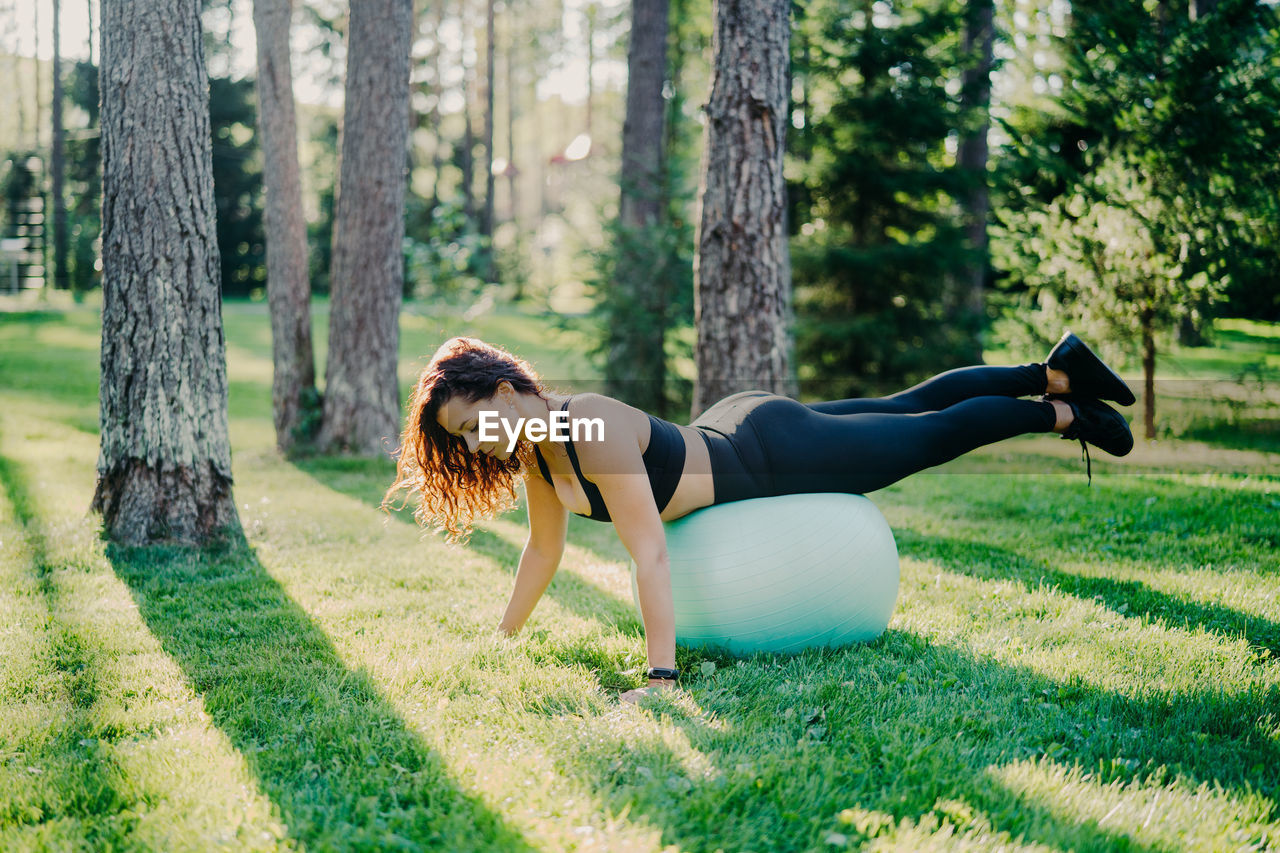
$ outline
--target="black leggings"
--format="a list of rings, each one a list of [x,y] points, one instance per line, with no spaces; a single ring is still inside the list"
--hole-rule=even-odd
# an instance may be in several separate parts
[[[806,404],[762,391],[741,392],[719,401],[690,424],[702,434],[710,453],[715,503],[785,494],[819,492],[867,493],[885,487],[913,473],[947,462],[975,448],[1025,433],[1050,432],[1057,421],[1054,407],[1048,402],[1016,398],[1044,394],[1047,382],[1044,364],[1031,364],[1014,367],[968,367],[949,371],[893,396]]]

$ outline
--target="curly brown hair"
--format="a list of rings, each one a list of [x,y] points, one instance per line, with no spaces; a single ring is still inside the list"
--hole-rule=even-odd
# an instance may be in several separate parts
[[[441,407],[454,397],[473,402],[493,396],[500,382],[508,381],[516,392],[547,394],[532,366],[502,349],[474,338],[454,337],[440,346],[420,375],[408,404],[408,412],[397,458],[397,476],[381,502],[384,509],[400,509],[416,496],[418,503],[413,516],[422,526],[446,531],[448,542],[465,541],[478,517],[492,517],[513,507],[516,502],[516,481],[533,462],[528,441],[522,441],[508,460],[468,451],[465,440],[444,430],[436,419]],[[405,493],[397,506],[392,504],[400,492]]]

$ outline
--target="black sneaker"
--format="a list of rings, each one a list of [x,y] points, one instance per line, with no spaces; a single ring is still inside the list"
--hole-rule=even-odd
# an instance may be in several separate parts
[[[1080,397],[1110,400],[1126,406],[1135,404],[1136,398],[1125,382],[1110,368],[1078,337],[1067,330],[1049,354],[1045,362],[1051,368],[1067,372],[1070,381],[1072,398]]]
[[[1134,447],[1134,440],[1127,421],[1122,414],[1099,400],[1074,398],[1067,401],[1074,416],[1073,421],[1061,435],[1063,440],[1080,440],[1083,458],[1086,462],[1087,475],[1091,485],[1091,463],[1086,442],[1095,446],[1114,456],[1121,457],[1127,455]]]

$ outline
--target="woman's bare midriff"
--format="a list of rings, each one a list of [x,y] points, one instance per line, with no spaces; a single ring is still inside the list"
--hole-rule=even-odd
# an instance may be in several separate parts
[[[714,490],[708,449],[700,433],[695,429],[685,426],[677,426],[684,440],[686,449],[684,470],[676,490],[667,506],[659,515],[665,521],[674,520],[698,509],[711,505],[714,501]]]

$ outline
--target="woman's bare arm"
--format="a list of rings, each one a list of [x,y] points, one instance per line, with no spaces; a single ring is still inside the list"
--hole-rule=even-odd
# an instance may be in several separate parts
[[[576,417],[600,417],[616,431],[605,434],[605,441],[585,442],[575,445],[584,473],[599,489],[619,537],[636,564],[639,601],[644,625],[649,667],[675,667],[674,609],[665,533],[638,445],[637,436],[621,426],[626,419],[609,416],[609,407],[623,405],[608,398],[592,396],[574,407]]]
[[[557,497],[553,487],[534,472],[528,472],[525,478],[525,486],[530,532],[518,565],[515,585],[499,628],[507,635],[515,634],[523,626],[552,579],[562,558],[566,537],[568,513]]]

